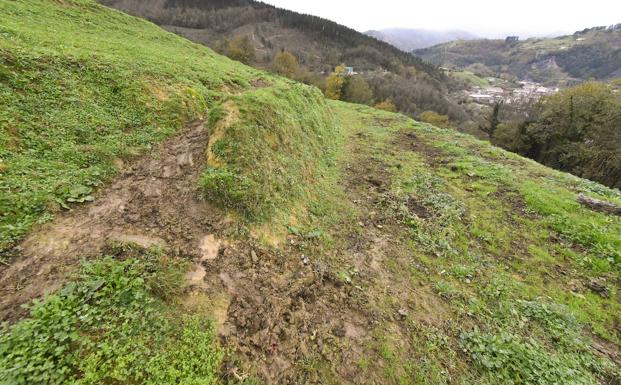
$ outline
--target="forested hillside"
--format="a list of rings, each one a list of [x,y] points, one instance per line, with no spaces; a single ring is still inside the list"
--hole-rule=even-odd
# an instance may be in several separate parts
[[[621,23],[614,26],[592,28],[577,32],[571,35],[554,38],[532,38],[524,41],[488,40],[457,41],[415,51],[417,55],[437,65],[471,69],[475,72],[483,75],[506,74],[522,79],[528,79],[551,85],[566,85],[593,78],[602,80],[621,76]]]
[[[237,60],[262,68],[273,70],[275,57],[284,49],[294,56],[299,68],[294,75],[296,79],[324,88],[327,76],[340,64],[351,67],[370,85],[373,95],[373,104],[390,99],[400,111],[412,115],[429,109],[445,114],[458,121],[469,119],[462,107],[448,98],[449,79],[435,67],[408,53],[402,51],[386,43],[331,21],[278,8],[252,0],[223,1],[201,0],[99,0],[102,4],[116,8],[152,21],[168,30],[210,47]]]
[[[618,83],[608,84],[600,82],[587,82],[562,90],[556,94],[544,97],[522,116],[502,113],[506,106],[497,105],[500,110],[497,125],[488,131],[491,141],[495,144],[509,150],[526,156],[546,165],[586,178],[597,181],[610,187],[621,188],[621,145],[621,95],[616,91]]]

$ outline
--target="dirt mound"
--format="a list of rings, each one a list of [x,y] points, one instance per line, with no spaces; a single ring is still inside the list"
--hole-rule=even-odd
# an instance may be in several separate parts
[[[23,315],[24,311],[18,306],[59,287],[68,273],[74,269],[81,259],[97,256],[109,240],[132,242],[145,246],[160,245],[177,254],[201,258],[205,247],[205,237],[221,226],[221,215],[201,199],[197,181],[205,164],[209,133],[202,123],[194,123],[156,149],[150,154],[129,165],[104,189],[98,193],[95,202],[74,209],[59,216],[52,222],[32,231],[22,244],[19,256],[7,267],[0,271],[2,294],[0,301],[0,319],[12,321]]]

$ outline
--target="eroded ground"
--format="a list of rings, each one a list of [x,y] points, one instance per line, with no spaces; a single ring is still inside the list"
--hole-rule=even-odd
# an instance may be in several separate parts
[[[14,320],[26,312],[18,306],[58,288],[83,258],[92,258],[98,256],[109,241],[132,242],[145,247],[160,246],[177,255],[198,259],[204,252],[206,246],[202,245],[206,237],[227,226],[218,212],[202,200],[198,188],[198,177],[204,168],[206,148],[209,136],[207,128],[201,123],[194,123],[147,156],[125,167],[108,186],[98,193],[95,201],[59,215],[53,222],[34,229],[19,247],[19,257],[0,270],[2,293],[0,301],[0,315],[3,320]]]
[[[24,315],[18,306],[58,287],[82,258],[98,256],[109,241],[132,242],[147,247],[155,245],[195,263],[186,277],[188,289],[180,300],[188,312],[204,312],[214,319],[221,344],[234,352],[235,361],[229,362],[225,371],[234,381],[252,376],[268,384],[495,383],[471,352],[468,340],[507,333],[517,345],[531,337],[535,342],[530,348],[555,355],[582,354],[585,360],[602,356],[619,366],[619,324],[618,270],[591,259],[594,245],[581,243],[547,221],[536,194],[523,182],[546,183],[558,190],[565,181],[555,173],[540,172],[543,168],[486,148],[477,141],[415,123],[403,117],[349,105],[335,104],[345,144],[333,175],[327,176],[334,188],[329,197],[312,197],[300,204],[308,209],[307,214],[276,225],[289,229],[289,236],[278,238],[283,229],[275,229],[270,241],[249,237],[253,230],[239,233],[232,217],[204,202],[197,181],[205,163],[209,138],[208,129],[196,122],[152,154],[130,165],[90,203],[59,216],[54,222],[34,230],[21,245],[21,256],[1,272],[3,293],[0,311],[3,319],[13,321]],[[564,337],[554,334],[558,327],[586,341],[555,348]],[[599,231],[614,232],[619,223],[585,211],[598,220]],[[572,360],[558,364],[572,368]]]

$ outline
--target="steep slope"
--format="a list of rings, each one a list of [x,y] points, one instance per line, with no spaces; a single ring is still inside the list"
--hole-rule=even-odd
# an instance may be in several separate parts
[[[261,68],[271,68],[274,56],[284,49],[293,53],[303,68],[310,72],[310,79],[319,84],[319,79],[332,72],[336,66],[345,63],[363,76],[371,86],[378,102],[391,98],[401,112],[415,114],[428,110],[434,110],[451,116],[454,120],[463,121],[469,119],[462,107],[447,97],[447,89],[454,86],[442,71],[409,53],[403,52],[391,45],[331,21],[282,9],[260,2],[249,0],[226,2],[211,0],[100,0],[102,4],[148,19],[168,30],[215,49],[238,37],[247,37],[255,52],[254,59],[248,63]]]
[[[330,70],[340,63],[345,62],[366,71],[382,66],[388,69],[395,65],[394,61],[406,66],[412,66],[435,77],[440,77],[442,73],[418,59],[385,43],[328,20],[274,7],[264,3],[251,0],[228,2],[209,0],[157,0],[146,2],[138,2],[130,0],[106,0],[103,4],[146,18],[169,29],[180,28],[187,29],[191,39],[210,46],[218,39],[231,38],[245,30],[250,32],[260,51],[257,56],[260,61],[266,52],[273,53],[284,47],[300,54],[303,62],[309,63],[312,70]],[[367,55],[359,50],[375,51],[377,55]]]
[[[578,193],[620,204],[621,193],[547,168],[473,138],[368,107],[324,100],[319,90],[246,67],[140,20],[86,1],[25,1],[0,3],[1,104],[2,200],[20,203],[2,206],[2,234],[11,250],[0,267],[1,311],[0,384],[258,384],[304,383],[349,384],[453,383],[602,384],[619,381],[621,217],[594,212],[576,202]],[[58,180],[81,187],[64,195]]]
[[[562,85],[592,78],[599,79],[607,79],[617,76],[621,66],[621,24],[610,27],[600,27],[583,30],[572,35],[553,38],[532,38],[524,41],[484,40],[462,41],[452,42],[420,50],[416,50],[416,54],[429,61],[438,65],[464,68],[475,65],[478,72],[485,72],[485,66],[490,72],[510,74],[521,79],[528,79],[547,84],[558,84]]]
[[[437,30],[414,29],[402,28],[389,28],[391,29],[373,30],[364,33],[368,35],[391,44],[406,52],[410,52],[414,50],[426,48],[456,40],[471,40],[476,39],[476,36],[466,31],[452,30]]]

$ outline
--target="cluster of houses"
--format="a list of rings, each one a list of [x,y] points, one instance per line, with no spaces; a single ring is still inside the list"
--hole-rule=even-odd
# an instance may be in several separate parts
[[[484,104],[493,104],[497,102],[503,102],[508,104],[517,103],[524,103],[529,101],[538,99],[543,96],[549,95],[558,92],[559,88],[552,88],[546,87],[538,83],[526,81],[520,81],[520,87],[514,88],[504,88],[496,86],[484,87],[475,87],[471,90],[466,92],[468,98],[477,103]]]

